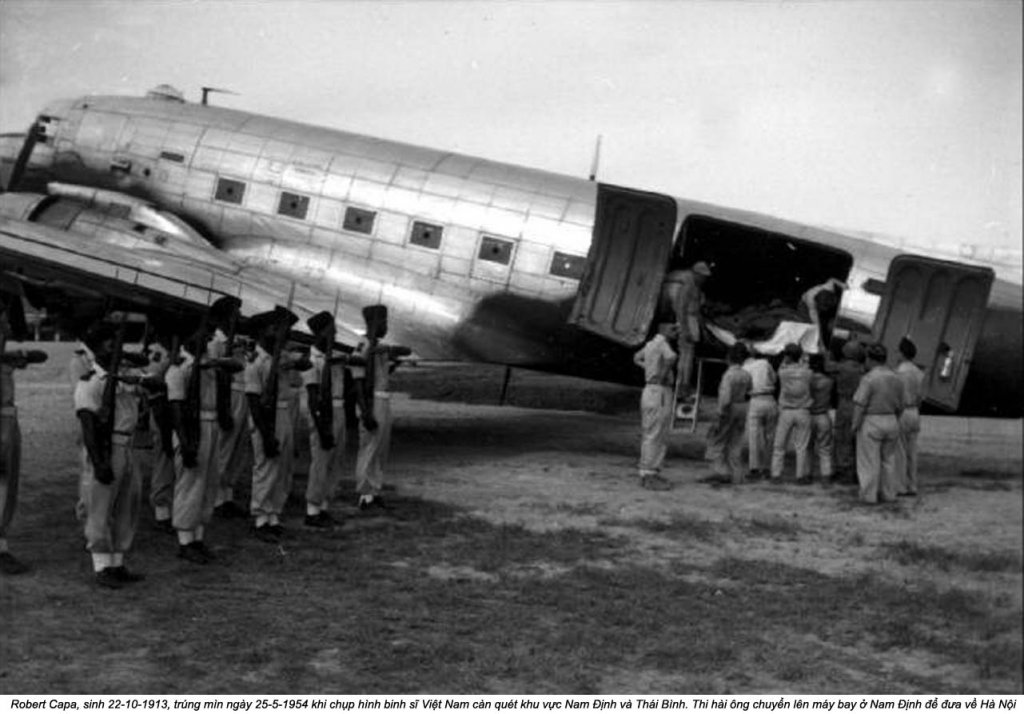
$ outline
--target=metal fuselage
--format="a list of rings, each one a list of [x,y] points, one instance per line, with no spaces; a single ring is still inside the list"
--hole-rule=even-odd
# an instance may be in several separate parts
[[[295,280],[337,298],[339,322],[356,332],[362,326],[360,307],[379,302],[389,305],[392,340],[409,346],[423,359],[483,361],[627,382],[640,378],[628,358],[632,348],[601,338],[568,323],[594,235],[599,185],[585,180],[232,110],[165,99],[96,96],[54,103],[43,111],[47,135],[31,155],[32,176],[113,190],[144,198],[186,219],[228,255]],[[675,198],[677,243],[687,216],[700,215],[844,251],[851,260],[839,318],[870,332],[880,300],[871,283],[884,283],[891,262],[902,251],[871,241],[751,213]],[[968,410],[985,413],[1021,413],[1021,285],[998,279],[993,287],[965,393]]]

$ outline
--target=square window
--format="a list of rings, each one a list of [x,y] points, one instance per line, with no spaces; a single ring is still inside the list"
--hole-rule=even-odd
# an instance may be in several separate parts
[[[550,268],[551,275],[579,280],[582,276],[586,261],[584,257],[562,253],[555,251]]]
[[[348,207],[346,211],[343,224],[345,230],[367,234],[372,234],[375,216],[375,212],[363,209],[352,207]]]
[[[484,236],[481,242],[478,258],[482,260],[506,265],[510,263],[513,245],[513,242],[488,236]]]
[[[305,220],[308,210],[310,197],[282,191],[278,208],[278,214]]]
[[[413,244],[437,250],[440,246],[442,234],[442,226],[416,221],[414,221],[410,241]]]
[[[242,182],[223,178],[219,178],[215,192],[215,199],[221,201],[241,205],[246,185]]]

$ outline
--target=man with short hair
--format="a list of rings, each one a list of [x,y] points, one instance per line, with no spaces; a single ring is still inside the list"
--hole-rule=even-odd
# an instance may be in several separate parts
[[[674,380],[677,355],[670,344],[679,336],[679,326],[674,323],[660,323],[658,333],[639,351],[634,356],[634,363],[645,371],[645,384],[641,398],[641,415],[642,437],[640,453],[639,472],[642,487],[651,490],[669,490],[672,484],[659,475],[667,450],[668,437],[671,429],[674,394]]]
[[[920,429],[920,413],[919,409],[924,393],[924,373],[913,361],[917,354],[916,346],[909,338],[903,337],[898,346],[901,358],[895,372],[904,386],[904,408],[899,419],[901,438],[897,452],[898,496],[916,496],[918,489],[917,469],[917,442]]]
[[[701,337],[701,310],[704,299],[702,289],[704,284],[713,272],[705,261],[697,261],[690,269],[669,271],[662,284],[660,301],[662,315],[670,315],[678,329],[677,383],[680,395],[689,396],[695,348]]]
[[[773,482],[781,482],[785,455],[791,434],[796,455],[796,482],[803,485],[809,481],[807,465],[810,434],[811,372],[802,361],[803,352],[801,347],[794,343],[788,343],[783,350],[783,362],[778,371],[780,390],[778,403],[779,409],[779,416],[775,434],[772,459],[771,478]]]
[[[747,418],[747,433],[749,449],[749,479],[757,480],[768,476],[768,455],[769,445],[773,443],[778,411],[775,397],[776,385],[776,372],[765,356],[751,350],[751,356],[743,363],[743,369],[751,376],[750,395]]]
[[[836,477],[839,482],[854,484],[858,482],[857,476],[855,443],[856,439],[856,431],[853,427],[854,397],[865,371],[864,365],[865,355],[863,346],[857,341],[847,341],[842,348],[842,360],[837,363],[826,364],[826,368],[834,375],[837,400],[834,428],[834,444]]]
[[[745,344],[737,342],[728,349],[728,368],[722,377],[719,385],[717,423],[713,432],[709,437],[709,452],[714,456],[713,469],[717,483],[742,484],[746,469],[742,457],[742,448],[745,442],[749,394],[752,378],[742,367],[749,353]]]
[[[809,366],[812,372],[810,387],[811,401],[810,410],[811,448],[817,455],[822,483],[827,485],[831,483],[833,476],[833,426],[830,412],[835,381],[825,373],[825,359],[823,354],[814,354],[809,357]]]
[[[896,468],[896,454],[900,437],[899,418],[904,408],[904,387],[898,376],[886,365],[887,351],[884,345],[876,343],[867,349],[867,361],[868,371],[862,379],[854,397],[853,425],[857,434],[857,473],[860,485],[860,499],[866,503],[889,502],[895,500],[898,487]]]

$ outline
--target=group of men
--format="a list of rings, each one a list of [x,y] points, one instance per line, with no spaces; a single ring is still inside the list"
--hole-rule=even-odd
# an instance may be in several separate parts
[[[275,544],[283,535],[282,514],[292,487],[298,419],[303,418],[310,428],[310,463],[305,495],[305,527],[330,529],[338,522],[330,509],[338,487],[346,429],[345,399],[352,400],[360,434],[355,478],[359,509],[383,508],[383,464],[390,440],[389,377],[393,361],[409,350],[385,344],[388,310],[381,304],[363,308],[367,336],[350,355],[335,350],[335,317],[324,311],[306,320],[314,341],[308,352],[289,340],[289,332],[299,318],[284,307],[250,317],[244,324],[248,338],[241,336],[240,300],[225,296],[213,304],[198,323],[156,315],[148,317],[144,356],[123,350],[126,322],[108,317],[89,325],[71,362],[75,412],[81,427],[81,474],[76,512],[81,519],[97,585],[118,589],[143,578],[125,564],[141,517],[143,481],[149,478],[151,507],[157,527],[176,536],[179,558],[202,566],[215,558],[206,537],[213,516],[251,516],[254,537]],[[10,575],[28,569],[8,552],[5,536],[15,506],[19,465],[18,435],[11,370],[45,358],[45,353],[5,352],[0,336],[0,410],[2,434],[0,464],[0,571]],[[4,300],[0,335],[12,334],[6,316],[18,298]],[[247,491],[250,495],[248,508],[237,504],[236,497]],[[307,405],[304,416],[299,414],[303,387]],[[147,441],[153,457],[141,458]]]
[[[712,483],[733,484],[762,479],[781,482],[787,450],[796,452],[796,483],[811,484],[811,454],[816,454],[822,482],[859,482],[861,501],[875,503],[917,493],[917,435],[920,429],[919,408],[923,395],[924,374],[914,362],[917,347],[906,337],[899,344],[901,359],[896,371],[887,366],[888,354],[884,345],[846,342],[839,360],[827,359],[824,354],[805,355],[799,344],[786,344],[778,367],[740,340],[728,349],[728,367],[719,384],[717,416],[709,435],[707,454],[713,465]],[[688,394],[694,347],[700,336],[701,285],[712,274],[707,263],[697,262],[689,269],[669,273],[663,286],[661,313],[669,319],[659,325],[657,334],[634,356],[634,362],[645,371],[645,384],[641,399],[642,435],[639,472],[642,487],[662,491],[672,487],[660,474],[666,452],[677,396]],[[835,279],[804,294],[808,304],[820,308],[819,322],[830,326],[842,282]],[[749,451],[746,462],[741,455],[744,446]],[[835,423],[830,415],[835,405]]]

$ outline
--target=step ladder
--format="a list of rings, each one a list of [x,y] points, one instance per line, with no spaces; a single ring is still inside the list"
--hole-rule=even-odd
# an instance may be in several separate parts
[[[675,387],[672,428],[689,428],[690,433],[696,433],[700,416],[700,409],[702,397],[704,363],[725,363],[725,360],[714,358],[696,358],[697,367],[696,384],[691,400],[679,401],[680,386],[678,382]]]

